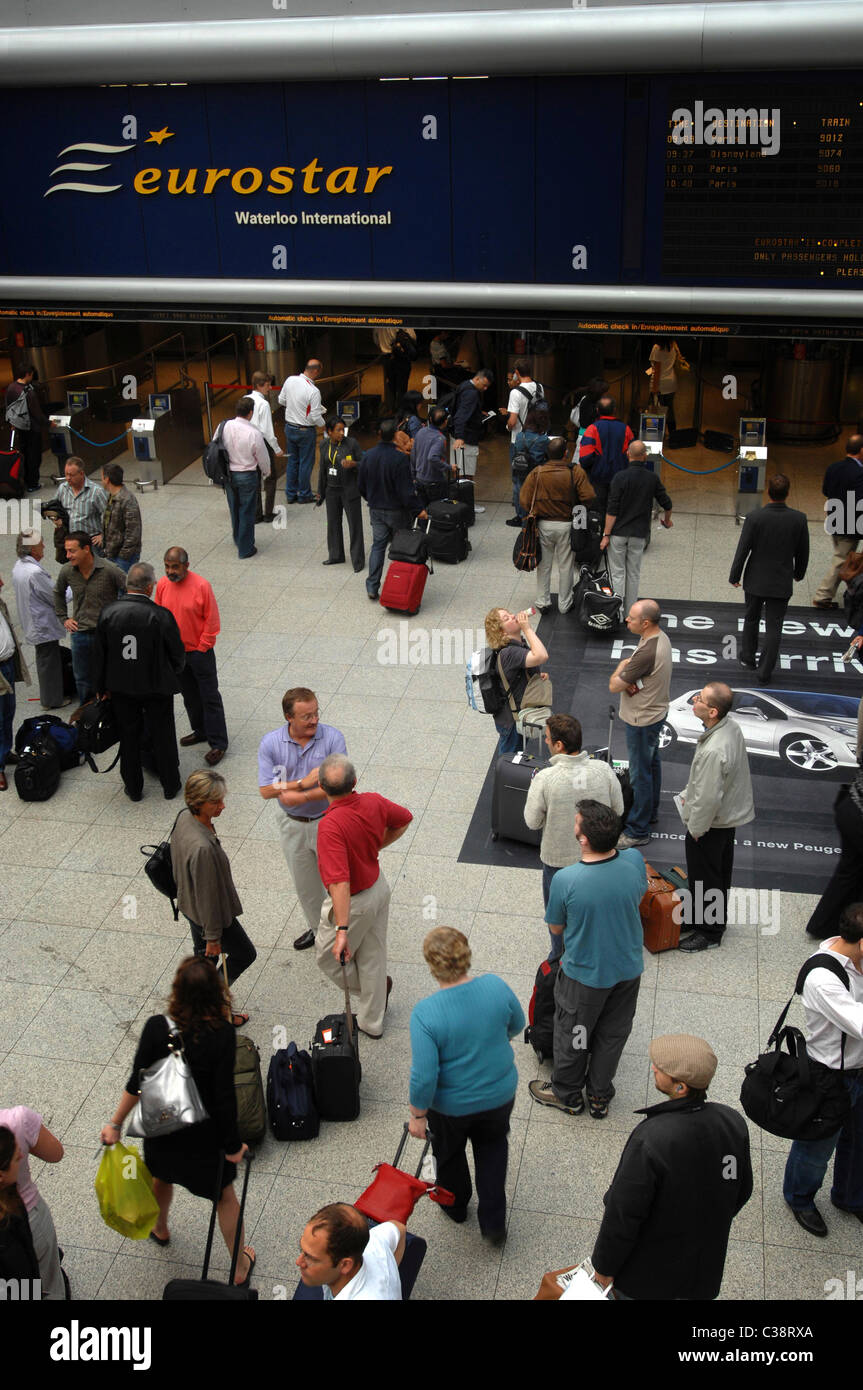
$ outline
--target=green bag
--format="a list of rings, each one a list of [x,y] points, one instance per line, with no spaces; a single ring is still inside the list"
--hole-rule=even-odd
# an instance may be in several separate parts
[[[236,1036],[236,1049],[234,1069],[234,1078],[238,1118],[238,1130],[241,1141],[256,1148],[262,1141],[266,1133],[267,1123],[267,1114],[264,1094],[259,1050],[253,1040],[239,1032]]]
[[[119,1142],[105,1148],[94,1184],[103,1220],[108,1226],[122,1235],[137,1240],[148,1238],[158,1219],[159,1209],[153,1191],[153,1178],[137,1150]]]

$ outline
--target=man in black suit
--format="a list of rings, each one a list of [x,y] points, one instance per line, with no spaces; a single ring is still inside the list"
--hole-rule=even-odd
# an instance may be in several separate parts
[[[831,464],[825,472],[822,487],[827,515],[825,530],[831,537],[833,549],[833,562],[814,596],[813,606],[822,609],[836,609],[835,595],[839,584],[839,572],[847,556],[856,549],[859,537],[857,533],[857,501],[863,498],[863,435],[855,434],[848,439],[844,458]]]
[[[728,582],[739,588],[742,579],[746,603],[739,663],[756,671],[759,684],[769,684],[779,651],[783,618],[793,591],[793,582],[802,580],[806,572],[809,554],[808,524],[805,514],[785,505],[791,483],[785,475],[776,474],[768,481],[769,504],[747,515],[732,565]],[[766,634],[760,646],[760,657],[756,662],[762,609],[765,617]]]
[[[137,562],[128,572],[126,595],[102,608],[96,631],[94,670],[97,691],[110,693],[120,732],[120,769],[126,795],[137,803],[143,796],[142,742],[146,743],[167,800],[177,795],[181,786],[172,697],[180,690],[179,675],[185,664],[185,650],[175,618],[169,610],[150,601],[156,581],[152,565]]]

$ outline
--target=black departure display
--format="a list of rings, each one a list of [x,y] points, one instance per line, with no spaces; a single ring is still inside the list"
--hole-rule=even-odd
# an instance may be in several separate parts
[[[784,280],[858,289],[863,283],[863,89],[844,81],[797,88],[793,84],[723,83],[676,85],[670,89],[666,135],[664,214],[662,264],[664,276],[692,280],[780,282]]]

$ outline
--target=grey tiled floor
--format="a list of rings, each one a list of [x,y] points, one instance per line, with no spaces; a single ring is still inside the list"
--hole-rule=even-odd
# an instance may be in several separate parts
[[[280,1146],[267,1139],[253,1168],[247,1228],[258,1252],[257,1283],[264,1298],[294,1287],[297,1240],[306,1217],[323,1202],[358,1195],[377,1160],[391,1157],[407,1111],[410,1009],[433,986],[421,956],[422,937],[432,921],[458,925],[471,939],[477,970],[498,970],[526,1003],[545,944],[539,873],[455,862],[496,742],[491,721],[466,709],[462,667],[389,667],[378,662],[380,630],[398,621],[370,602],[350,566],[323,569],[325,517],[314,508],[288,507],[285,529],[257,528],[258,558],[239,563],[228,536],[224,500],[208,487],[176,485],[143,497],[145,556],[158,565],[167,544],[183,543],[216,590],[224,621],[216,652],[232,744],[222,769],[230,791],[221,827],[259,960],[237,984],[237,1003],[253,1015],[248,1030],[268,1059],[276,1027],[305,1045],[319,1015],[338,1006],[338,997],[317,971],[313,955],[291,950],[304,925],[278,845],[274,808],[257,795],[256,747],[262,734],[281,723],[280,696],[290,684],[308,684],[318,692],[325,720],[343,728],[364,788],[404,801],[415,814],[412,831],[383,856],[391,887],[390,968],[395,984],[384,1040],[363,1043],[363,1112],[357,1124],[324,1126],[317,1144]],[[140,805],[125,799],[117,772],[96,778],[85,767],[67,774],[51,802],[24,805],[11,789],[0,799],[0,1103],[34,1106],[67,1147],[62,1164],[33,1166],[53,1213],[76,1294],[84,1298],[157,1299],[169,1277],[196,1273],[204,1242],[206,1206],[177,1189],[169,1250],[125,1241],[101,1223],[93,1191],[98,1133],[125,1081],[142,1021],[158,1009],[189,939],[145,878],[139,847],[166,834],[174,814],[151,779]],[[617,1097],[605,1124],[538,1108],[527,1096],[527,1080],[547,1071],[519,1041],[515,1046],[520,1082],[511,1135],[509,1240],[501,1252],[484,1246],[473,1215],[458,1229],[430,1204],[421,1202],[411,1226],[430,1241],[415,1298],[524,1299],[534,1294],[542,1273],[588,1254],[601,1216],[601,1200],[638,1107],[652,1101],[646,1045],[657,1032],[692,1030],[707,1036],[720,1056],[714,1098],[735,1104],[743,1065],[764,1040],[807,947],[801,931],[814,900],[783,894],[779,933],[731,927],[722,951],[706,957],[647,957],[636,1022],[621,1064]],[[862,1266],[863,1230],[857,1221],[824,1205],[831,1235],[816,1243],[796,1226],[780,1199],[784,1143],[752,1130],[755,1194],[732,1230],[723,1297],[822,1299],[825,1281]],[[473,552],[467,565],[438,567],[414,625],[476,628],[493,603],[518,609],[534,599],[534,583],[509,564],[508,506],[491,503],[472,532]],[[738,534],[730,517],[679,511],[672,533],[659,532],[643,567],[646,592],[705,599],[727,594],[727,568]],[[826,541],[813,516],[813,572],[794,597],[807,604],[827,562]],[[0,566],[11,602],[12,539],[2,536]],[[18,688],[19,718],[39,708],[35,690]],[[183,776],[199,764],[198,750],[181,750]],[[507,495],[497,477],[480,499]],[[225,1250],[216,1248],[217,1268],[227,1269]],[[178,733],[187,731],[178,700]]]

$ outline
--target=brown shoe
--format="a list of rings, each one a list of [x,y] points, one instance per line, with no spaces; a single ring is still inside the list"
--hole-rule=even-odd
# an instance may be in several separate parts
[[[183,737],[179,740],[180,746],[187,747],[206,741],[205,736],[193,732]]]
[[[4,772],[0,770],[0,791],[4,791],[8,788],[8,784],[7,779]]]
[[[212,766],[216,765],[223,759],[226,749],[212,748],[205,756],[205,760],[208,765]]]

